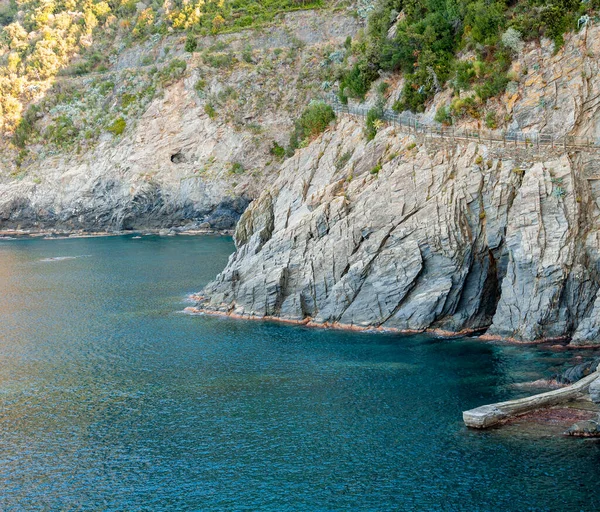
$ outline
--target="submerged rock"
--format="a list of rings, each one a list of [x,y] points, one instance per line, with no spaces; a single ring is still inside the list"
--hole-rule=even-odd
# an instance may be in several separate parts
[[[576,423],[568,429],[565,433],[567,435],[577,437],[600,437],[600,417],[596,420],[591,420],[581,421]]]
[[[594,372],[600,363],[600,358],[596,358],[591,360],[583,362],[574,366],[570,367],[560,374],[555,376],[556,381],[562,384],[570,384],[578,381]]]

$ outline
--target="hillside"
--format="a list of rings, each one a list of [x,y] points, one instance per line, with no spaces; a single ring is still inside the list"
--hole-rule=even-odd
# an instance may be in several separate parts
[[[201,35],[205,30],[154,34],[125,45],[126,36],[117,34],[114,40],[100,33],[93,49],[109,43],[113,51],[104,67],[80,68],[90,54],[72,56],[69,66],[40,86],[13,132],[5,132],[0,173],[0,217],[4,229],[109,230],[175,227],[229,229],[269,176],[276,172],[284,155],[295,120],[312,98],[322,93],[323,62],[357,31],[359,22],[346,8],[280,12],[267,26],[233,32],[234,26],[220,28],[217,34]]]

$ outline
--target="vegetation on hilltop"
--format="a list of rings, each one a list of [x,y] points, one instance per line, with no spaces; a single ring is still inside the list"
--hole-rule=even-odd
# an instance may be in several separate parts
[[[10,0],[5,4],[0,4],[0,126],[3,133],[13,133],[25,116],[26,106],[40,98],[50,88],[58,74],[81,75],[94,71],[101,72],[107,71],[112,57],[134,42],[140,42],[153,35],[160,37],[171,32],[184,31],[193,36],[219,33],[257,26],[270,22],[280,13],[292,10],[320,7],[327,4],[328,0],[173,0],[166,2],[155,0]],[[195,49],[192,38],[187,49]]]
[[[339,76],[341,101],[347,101],[348,97],[363,99],[382,71],[404,73],[405,83],[401,97],[394,107],[398,110],[423,111],[426,102],[447,83],[457,92],[474,90],[473,99],[452,105],[452,113],[460,116],[473,112],[472,101],[482,102],[503,92],[511,79],[507,74],[513,57],[522,49],[524,42],[546,36],[554,41],[556,51],[563,43],[563,33],[577,29],[590,13],[600,6],[600,0],[377,0],[373,5],[364,34],[351,44],[351,56],[345,60],[346,66]],[[461,54],[471,54],[469,59],[457,58]],[[444,118],[445,112],[440,112],[440,118]]]

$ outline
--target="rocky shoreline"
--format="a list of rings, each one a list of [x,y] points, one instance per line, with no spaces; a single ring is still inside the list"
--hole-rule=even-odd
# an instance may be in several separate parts
[[[197,309],[243,317],[276,318],[303,324],[357,330],[382,330],[402,333],[429,332],[450,335],[481,333],[488,339],[532,344],[567,341],[585,347],[600,344],[600,326],[595,320],[600,309],[596,218],[600,214],[592,186],[583,174],[589,157],[564,155],[546,160],[532,157],[527,170],[500,149],[473,143],[442,148],[413,142],[417,140],[389,128],[378,133],[374,141],[365,144],[359,124],[345,119],[320,139],[285,163],[277,182],[252,203],[240,219],[235,232],[236,251],[221,274],[201,291]],[[351,145],[354,152],[344,167],[335,162]],[[373,160],[385,162],[376,174],[368,171]]]
[[[538,346],[552,343],[551,348],[555,350],[571,349],[600,351],[600,347],[596,345],[571,345],[568,338],[548,338],[531,341],[525,341],[509,337],[493,336],[486,334],[480,334],[482,329],[467,329],[460,331],[449,331],[441,329],[428,328],[420,330],[400,329],[388,327],[363,326],[339,323],[317,322],[308,317],[300,320],[273,316],[264,316],[248,314],[239,314],[232,310],[228,310],[225,304],[222,309],[203,308],[196,305],[184,308],[183,312],[190,315],[203,315],[223,317],[240,320],[274,322],[323,329],[363,332],[399,334],[407,335],[420,334],[428,334],[445,338],[472,337],[482,341],[503,343],[526,346]],[[206,298],[196,295],[187,296],[187,302],[199,303],[206,302]]]
[[[87,238],[116,236],[137,235],[147,235],[170,236],[181,235],[194,236],[209,235],[232,236],[233,230],[195,229],[186,230],[176,229],[153,229],[131,230],[103,231],[92,231],[76,230],[72,231],[56,230],[30,230],[10,229],[0,230],[0,240],[4,239],[27,238],[61,239],[70,238]]]

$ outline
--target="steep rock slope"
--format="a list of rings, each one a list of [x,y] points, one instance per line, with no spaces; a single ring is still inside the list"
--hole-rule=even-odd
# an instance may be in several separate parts
[[[361,123],[344,116],[335,127],[285,164],[278,180],[243,214],[236,232],[237,250],[224,271],[202,293],[195,309],[242,316],[271,317],[328,325],[420,331],[428,329],[485,332],[487,336],[531,341],[552,338],[569,338],[574,345],[600,344],[600,221],[599,156],[597,150],[581,151],[555,147],[416,138],[390,126],[378,132],[373,142],[365,142]],[[531,44],[513,67],[532,66],[517,93],[506,94],[500,106],[514,116],[513,129],[552,130],[557,135],[571,134],[597,138],[597,57],[600,53],[597,27],[571,36],[558,55]],[[542,107],[539,98],[548,95],[553,90],[552,103]]]
[[[380,132],[373,142],[364,144],[360,125],[346,118],[333,130],[287,163],[278,181],[247,209],[238,226],[236,236],[238,248],[223,273],[205,289],[201,307],[239,315],[272,316],[295,320],[311,319],[315,323],[414,330],[437,329],[452,331],[488,329],[489,334],[529,340],[578,334],[579,323],[589,314],[598,284],[595,233],[588,228],[594,221],[587,212],[596,210],[587,182],[577,177],[583,157],[555,154],[541,160],[529,154],[528,168],[510,156],[511,151],[472,143],[465,146],[436,141],[418,145],[392,128]],[[384,162],[377,174],[371,173],[377,162]],[[354,152],[346,165],[340,166],[348,152]]]
[[[410,149],[412,142],[384,131],[371,145],[363,144],[361,126],[345,120],[338,128],[287,164],[286,171],[272,189],[252,205],[240,222],[237,233],[238,251],[225,271],[207,291],[214,303],[236,301],[239,313],[282,316],[294,319],[313,317],[319,322],[337,322],[367,326],[380,325],[409,329],[428,327],[452,290],[452,281],[446,276],[465,274],[465,262],[473,258],[464,238],[480,239],[482,231],[478,230],[480,207],[479,201],[471,202],[471,210],[457,218],[454,205],[466,197],[478,195],[480,184],[473,182],[469,174],[454,173],[455,163],[441,153],[429,154],[426,150]],[[352,181],[348,180],[348,169],[337,170],[335,162],[356,147],[347,167],[352,169]],[[376,176],[369,172],[378,160],[391,157]],[[475,155],[471,147],[460,159],[465,170]],[[480,307],[474,306],[473,322]]]

